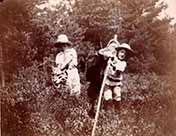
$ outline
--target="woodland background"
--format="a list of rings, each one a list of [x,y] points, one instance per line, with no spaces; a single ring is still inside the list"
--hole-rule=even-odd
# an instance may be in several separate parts
[[[1,108],[1,136],[86,136],[90,135],[93,125],[93,119],[90,118],[87,113],[90,107],[87,96],[86,90],[89,84],[85,78],[86,69],[91,66],[97,50],[106,46],[109,40],[117,33],[120,43],[125,42],[130,44],[133,49],[137,52],[137,55],[129,60],[124,82],[122,106],[122,110],[120,115],[113,111],[106,112],[101,109],[96,135],[107,136],[175,136],[176,132],[176,70],[176,25],[169,24],[172,19],[168,16],[162,19],[157,18],[163,9],[167,9],[167,5],[157,0],[67,0],[63,0],[57,5],[52,5],[46,0],[4,0],[0,5],[0,54]],[[59,33],[66,33],[73,43],[78,53],[79,65],[82,87],[82,93],[80,98],[70,97],[61,90],[56,90],[51,83],[50,74],[50,68],[57,52],[53,45]]]

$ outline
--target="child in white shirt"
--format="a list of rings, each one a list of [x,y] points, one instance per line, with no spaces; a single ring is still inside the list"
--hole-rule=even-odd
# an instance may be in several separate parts
[[[55,81],[53,81],[57,84],[61,84],[65,83],[69,88],[70,90],[70,94],[73,95],[80,95],[80,79],[77,67],[78,63],[77,58],[77,54],[75,49],[71,47],[72,43],[68,40],[67,36],[63,34],[62,34],[58,36],[58,39],[56,44],[55,44],[57,47],[62,49],[56,56],[55,62],[57,67],[53,68],[53,72],[54,70],[56,74],[55,77]]]

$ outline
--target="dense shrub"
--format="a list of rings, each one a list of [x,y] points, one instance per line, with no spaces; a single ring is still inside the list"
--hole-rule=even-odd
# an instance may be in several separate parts
[[[44,67],[39,69],[37,66],[33,66],[26,69],[22,69],[19,74],[14,83],[9,84],[6,88],[1,88],[2,127],[2,135],[8,135],[45,136],[43,135],[56,136],[60,135],[63,136],[87,136],[91,134],[93,123],[93,119],[89,117],[87,113],[90,107],[85,89],[88,87],[88,83],[82,84],[82,92],[81,97],[78,98],[69,96],[68,91],[58,90],[51,84],[48,86],[47,81],[48,76],[44,71]],[[170,136],[174,136],[175,132],[174,124],[176,123],[174,119],[175,117],[174,104],[173,90],[168,78],[159,76],[153,73],[154,74],[137,74],[139,75],[129,74],[125,75],[125,81],[123,91],[123,96],[121,112],[118,113],[114,110],[106,112],[104,109],[101,109],[96,131],[96,135],[109,136],[121,136],[132,135],[136,136],[140,135],[147,136],[154,135],[163,136],[167,135]]]

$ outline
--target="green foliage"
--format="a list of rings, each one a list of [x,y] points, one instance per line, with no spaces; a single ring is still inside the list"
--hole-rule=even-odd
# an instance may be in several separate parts
[[[118,39],[121,43],[125,42],[129,43],[138,54],[135,58],[129,61],[129,71],[134,72],[141,72],[154,71],[160,73],[166,73],[172,62],[168,63],[168,59],[173,59],[173,57],[168,54],[173,54],[171,50],[176,48],[172,45],[175,41],[173,35],[169,30],[170,26],[169,27],[170,18],[166,18],[162,20],[158,19],[157,17],[160,12],[167,7],[163,2],[157,6],[156,5],[157,0],[145,1],[147,0],[123,1],[114,0],[106,1],[98,0],[94,1],[76,0],[75,2],[63,1],[58,5],[54,6],[47,6],[47,0],[40,1],[36,0],[23,2],[20,0],[12,1],[8,0],[3,3],[0,12],[2,13],[0,17],[2,25],[1,28],[1,33],[2,37],[1,44],[3,47],[3,62],[7,62],[8,64],[4,65],[5,73],[14,73],[14,69],[18,70],[22,66],[27,66],[32,65],[35,60],[42,62],[44,57],[55,56],[53,52],[53,46],[52,46],[56,39],[58,34],[63,33],[67,34],[70,39],[73,43],[79,54],[82,54],[85,58],[89,58],[89,52],[95,52],[100,48],[105,46],[115,33],[118,34]],[[168,46],[174,48],[168,50]],[[88,63],[87,59],[85,59],[84,63]],[[164,70],[163,65],[167,64]],[[39,6],[45,7],[43,9]],[[3,22],[7,20],[8,23]],[[93,44],[94,48],[91,48]],[[172,41],[174,42],[167,42]]]
[[[88,83],[82,85],[82,93],[80,98],[71,97],[66,93],[62,93],[64,90],[58,90],[52,86],[47,86],[46,83],[48,76],[44,70],[45,67],[38,69],[37,65],[22,70],[20,74],[16,78],[15,82],[5,88],[1,88],[2,127],[2,135],[39,135],[37,136],[49,135],[53,136],[60,135],[68,135],[72,136],[77,135],[81,135],[86,136],[91,134],[93,124],[93,120],[87,115],[90,108],[86,92]],[[125,75],[125,85],[122,94],[123,97],[120,114],[114,111],[112,106],[112,111],[106,111],[101,109],[96,131],[96,135],[108,136],[115,135],[142,135],[146,136],[155,135],[159,135],[163,136],[167,135],[174,136],[174,126],[175,122],[172,120],[175,116],[175,108],[174,103],[175,99],[174,92],[170,79],[166,76],[158,76],[154,73],[150,74],[131,74]]]
[[[18,71],[15,70],[21,66],[26,64],[27,66],[29,63],[30,62],[26,61],[28,58],[26,55],[26,54],[29,50],[28,51],[27,41],[27,37],[30,26],[31,26],[30,21],[30,17],[27,10],[25,6],[23,6],[27,3],[22,3],[19,1],[13,1],[7,0],[0,5],[1,6],[0,11],[0,23],[2,24],[0,27],[0,32],[1,30],[0,37],[1,35],[0,45],[2,48],[3,55],[3,59],[1,63],[3,63],[4,69],[7,77],[9,77],[9,75],[7,73],[11,74]]]
[[[159,58],[167,58],[167,56],[157,55],[160,51],[161,54],[166,54],[166,51],[163,46],[168,42],[169,38],[169,31],[170,25],[169,27],[170,18],[166,18],[162,20],[158,19],[158,16],[161,11],[167,7],[164,3],[160,3],[157,7],[155,3],[159,0],[148,0],[150,1],[142,0],[136,0],[132,2],[130,1],[120,1],[116,0],[106,1],[98,0],[94,1],[90,1],[78,0],[75,5],[73,9],[73,13],[77,18],[77,22],[81,25],[87,28],[85,35],[85,39],[84,40],[88,41],[92,41],[96,47],[95,49],[99,49],[100,47],[105,46],[108,42],[113,36],[114,34],[118,34],[118,39],[121,43],[126,42],[130,44],[134,50],[138,53],[135,59],[139,63],[134,69],[129,67],[133,72],[135,68],[137,72],[153,71],[157,71],[160,73],[168,69],[162,70],[159,68],[163,66],[160,64],[168,61],[164,61]]]
[[[133,73],[125,75],[125,85],[123,89],[123,93],[122,110],[120,115],[113,110],[108,112],[101,109],[96,135],[108,136],[115,135],[119,136],[134,135],[153,136],[151,135],[170,136],[175,136],[175,108],[176,99],[175,90],[175,64],[176,52],[175,44],[176,30],[174,25],[171,32],[169,27],[170,18],[166,18],[162,20],[157,18],[158,14],[167,7],[162,3],[156,8],[155,4],[159,0],[136,0],[132,1],[128,0],[119,2],[116,0],[76,0],[75,4],[67,1],[62,1],[62,4],[52,8],[39,9],[36,5],[40,5],[48,1],[31,0],[26,1],[18,0],[13,1],[9,0],[5,0],[0,6],[0,34],[1,38],[0,43],[3,59],[1,63],[3,67],[1,72],[5,72],[6,87],[0,88],[1,92],[1,119],[2,135],[9,135],[28,136],[32,135],[42,136],[47,135],[54,136],[61,135],[66,136],[81,135],[85,136],[90,135],[93,125],[93,119],[90,118],[87,113],[90,107],[88,100],[86,91],[88,83],[83,81],[81,97],[77,98],[68,96],[68,90],[58,90],[52,85],[50,77],[51,76],[50,69],[54,59],[56,51],[52,46],[56,39],[58,34],[65,33],[74,44],[79,56],[79,62],[83,61],[87,67],[92,64],[97,50],[105,46],[115,33],[117,33],[119,41],[129,43],[138,53],[136,57],[132,58],[129,62],[129,71]],[[157,75],[156,73],[163,73],[170,70],[170,75],[165,76]],[[81,79],[85,79],[85,73],[81,73]],[[69,2],[69,9],[64,3]]]
[[[47,40],[46,38],[47,43],[45,44],[52,44],[55,42],[58,35],[59,34],[63,33],[67,35],[68,35],[69,39],[74,43],[74,46],[78,46],[81,42],[84,37],[84,35],[83,35],[85,30],[84,30],[85,28],[80,27],[78,23],[75,22],[75,20],[74,16],[72,16],[70,12],[71,9],[68,9],[64,2],[62,3],[61,1],[61,4],[55,7],[55,10],[51,10],[49,7],[43,8],[45,9],[40,9],[40,6],[43,4],[39,4],[39,7],[34,7],[33,18],[32,20],[35,26],[41,28],[47,28],[41,32],[45,35],[47,35]],[[36,45],[37,48],[40,45]]]

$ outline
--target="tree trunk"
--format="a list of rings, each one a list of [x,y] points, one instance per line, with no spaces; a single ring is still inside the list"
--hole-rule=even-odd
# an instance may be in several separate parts
[[[5,74],[3,68],[3,50],[1,45],[0,47],[0,67],[1,79],[1,83],[2,87],[5,87]]]

